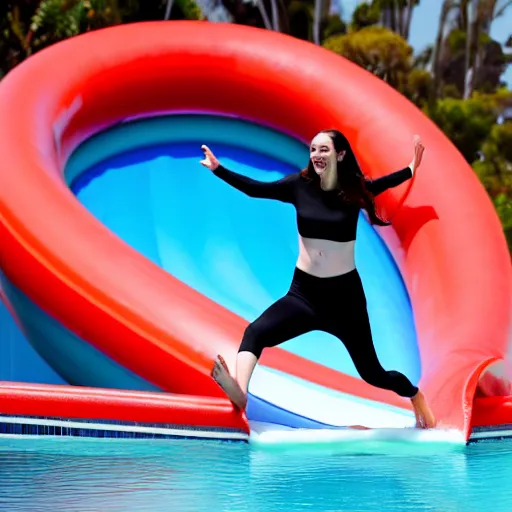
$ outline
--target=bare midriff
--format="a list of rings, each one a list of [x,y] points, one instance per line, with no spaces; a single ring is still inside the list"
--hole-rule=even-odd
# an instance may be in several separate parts
[[[317,277],[331,277],[349,272],[355,269],[355,241],[343,242],[336,242],[322,239],[304,238],[299,235],[299,254],[296,265],[301,270]]]

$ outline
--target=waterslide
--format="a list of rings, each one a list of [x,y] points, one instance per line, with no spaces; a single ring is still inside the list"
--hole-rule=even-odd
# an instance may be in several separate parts
[[[474,396],[481,373],[508,358],[512,320],[512,270],[503,232],[489,198],[463,158],[435,125],[396,91],[355,65],[316,46],[276,33],[242,26],[196,22],[157,22],[120,26],[78,36],[40,52],[12,71],[0,84],[0,292],[6,309],[0,310],[0,431],[8,434],[109,435],[164,437],[186,436],[245,440],[290,439],[291,433],[326,432],[325,440],[348,425],[361,424],[383,432],[414,432],[414,417],[406,400],[362,382],[340,341],[322,332],[309,333],[266,351],[251,383],[247,414],[236,411],[210,376],[214,357],[221,352],[232,370],[243,328],[288,289],[297,255],[295,216],[289,205],[245,197],[199,165],[201,144],[208,144],[227,167],[258,179],[273,180],[305,166],[309,139],[322,128],[339,127],[351,141],[365,173],[374,178],[396,170],[409,161],[413,134],[420,133],[427,148],[419,173],[412,181],[380,196],[377,205],[393,226],[376,230],[360,215],[356,258],[366,292],[376,348],[384,367],[400,370],[424,390],[440,423],[438,432],[454,432],[463,440],[512,435],[512,398]]]

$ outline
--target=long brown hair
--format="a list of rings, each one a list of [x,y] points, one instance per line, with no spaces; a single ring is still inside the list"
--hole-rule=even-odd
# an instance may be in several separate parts
[[[345,155],[342,161],[337,161],[337,178],[340,189],[340,195],[343,201],[354,204],[367,211],[372,224],[383,226],[388,226],[390,223],[380,218],[376,212],[374,197],[372,193],[366,188],[366,179],[360,168],[350,145],[346,137],[339,131],[334,129],[330,129],[319,132],[329,135],[332,139],[334,148],[337,153],[345,150]],[[320,178],[314,170],[313,164],[310,158],[306,168],[301,171],[301,176],[320,185]]]

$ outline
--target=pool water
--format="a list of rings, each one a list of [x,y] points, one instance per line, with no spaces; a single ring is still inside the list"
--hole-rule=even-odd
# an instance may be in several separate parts
[[[190,440],[156,441],[94,440],[72,438],[12,439],[0,439],[0,510],[8,512],[64,511],[69,512],[139,512],[300,512],[304,511],[325,512],[395,512],[408,511],[441,512],[507,512],[512,510],[512,441],[486,442],[465,447],[415,450],[396,447],[381,451],[358,450],[358,445],[343,451],[289,449],[288,451],[259,449],[245,443]]]

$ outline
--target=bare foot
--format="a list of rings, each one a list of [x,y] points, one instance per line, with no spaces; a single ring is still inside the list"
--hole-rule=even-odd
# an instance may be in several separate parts
[[[242,410],[246,408],[247,398],[235,379],[231,375],[227,365],[222,356],[218,355],[216,359],[211,373],[212,377],[223,390],[236,407]]]
[[[352,425],[347,427],[351,429],[362,430],[369,430],[372,428],[360,425]]]
[[[426,429],[435,428],[436,424],[435,418],[431,410],[428,405],[426,400],[422,392],[418,390],[418,392],[411,400],[414,410],[416,418],[416,427]]]

